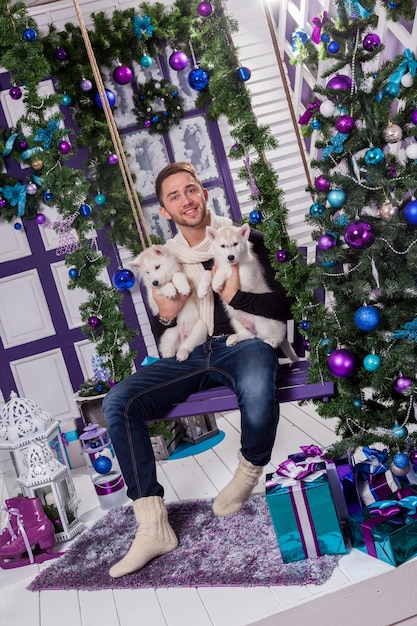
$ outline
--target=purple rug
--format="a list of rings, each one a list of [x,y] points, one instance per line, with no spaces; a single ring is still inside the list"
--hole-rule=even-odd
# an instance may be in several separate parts
[[[217,518],[212,512],[212,500],[168,504],[170,522],[179,540],[179,547],[171,553],[151,561],[141,570],[118,579],[112,579],[108,574],[109,567],[124,555],[135,535],[136,526],[132,506],[114,508],[79,537],[62,556],[40,573],[28,587],[31,591],[52,590],[85,590],[184,587],[233,586],[241,587],[286,585],[321,584],[328,580],[341,557],[326,555],[319,558],[284,564],[281,557],[265,498],[260,495],[251,497],[240,512],[224,518]]]

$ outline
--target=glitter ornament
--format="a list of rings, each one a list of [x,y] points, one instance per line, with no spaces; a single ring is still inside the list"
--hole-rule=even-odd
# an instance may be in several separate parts
[[[381,319],[380,313],[378,309],[374,306],[362,306],[354,313],[354,321],[357,327],[362,330],[367,332],[374,330],[379,326]]]
[[[351,222],[346,228],[344,235],[344,239],[348,246],[354,249],[365,249],[372,245],[375,239],[375,235],[373,231],[372,226],[370,223],[360,220],[356,220],[355,222]]]
[[[405,206],[404,211],[404,218],[410,225],[417,226],[417,200],[413,199]]]
[[[37,32],[32,28],[26,28],[23,33],[23,39],[28,42],[32,42],[36,40],[37,36]]]
[[[329,118],[335,115],[336,109],[336,104],[331,100],[326,100],[320,105],[319,110],[322,116],[328,118]]]
[[[80,87],[83,92],[88,92],[92,90],[93,86],[92,81],[88,79],[83,79],[80,83]]]
[[[125,291],[131,289],[135,282],[135,278],[134,274],[129,270],[124,268],[115,272],[112,278],[112,282],[114,287],[120,291]]]
[[[392,460],[391,469],[392,473],[396,476],[405,476],[410,469],[410,460],[407,454],[403,452],[399,452],[394,455]]]
[[[113,73],[113,77],[116,83],[120,85],[125,85],[132,81],[133,73],[131,68],[125,65],[119,65],[114,69]]]
[[[417,143],[410,143],[405,149],[405,153],[407,157],[411,160],[416,160],[417,158]]]
[[[330,186],[330,181],[326,179],[323,175],[319,175],[315,180],[315,186],[318,191],[322,192],[326,192],[329,190]]]
[[[213,9],[212,5],[208,2],[200,2],[197,8],[199,15],[203,17],[207,17],[212,13]]]
[[[35,218],[35,222],[39,225],[40,225],[44,224],[46,220],[46,216],[42,213],[38,213]]]
[[[106,456],[102,455],[99,455],[93,462],[93,466],[96,472],[100,474],[108,474],[110,471],[112,467],[112,462],[110,458]]]
[[[380,163],[384,158],[384,154],[382,150],[381,149],[376,147],[372,147],[366,152],[364,157],[365,161],[368,165],[376,165]]]
[[[399,93],[399,87],[395,82],[389,81],[391,82],[386,83],[383,88],[382,91],[382,95],[390,98],[393,99],[397,97]]]
[[[190,87],[198,91],[200,91],[206,88],[208,84],[209,80],[209,76],[207,72],[201,68],[195,67],[190,73],[188,77],[188,83]]]
[[[337,263],[336,260],[332,259],[329,259],[325,257],[323,257],[319,259],[319,262],[324,268],[329,269],[333,268],[335,267]]]
[[[370,372],[374,372],[378,370],[381,364],[381,359],[378,355],[374,354],[369,354],[364,357],[363,364],[365,369]]]
[[[22,91],[19,87],[15,86],[9,90],[9,94],[12,99],[14,100],[18,100],[23,96]]]
[[[329,356],[327,360],[327,366],[329,370],[335,377],[342,378],[348,378],[354,374],[356,367],[356,356],[349,349],[335,349]]]
[[[116,154],[112,153],[107,157],[107,161],[109,165],[114,165],[118,163],[118,157]]]
[[[68,154],[72,149],[72,146],[70,142],[65,140],[63,141],[61,141],[58,145],[58,149],[61,154],[64,155]]]
[[[34,195],[37,193],[38,189],[38,188],[35,183],[28,183],[26,187],[26,193],[29,195]]]
[[[187,66],[189,62],[187,55],[182,51],[177,50],[172,53],[169,58],[169,65],[172,69],[176,71],[180,71],[184,70]]]
[[[313,203],[310,207],[309,211],[311,216],[316,217],[320,217],[324,215],[325,211],[326,210],[324,205],[317,203]]]
[[[381,42],[380,37],[375,33],[368,33],[363,40],[363,47],[365,50],[370,52],[379,46]]]
[[[111,90],[105,89],[105,92],[108,103],[111,109],[115,106],[116,99],[115,95]],[[94,99],[94,103],[98,108],[103,109],[103,105],[100,94],[97,92],[95,95]]]
[[[347,115],[343,115],[339,117],[338,117],[335,124],[336,128],[340,133],[347,134],[351,132],[355,125],[355,121],[351,116]]]
[[[408,72],[401,77],[401,82],[402,86],[406,88],[410,88],[414,83],[414,79],[413,75],[409,72]]]
[[[327,200],[331,206],[335,208],[339,208],[344,204],[346,200],[346,196],[345,192],[341,189],[335,189],[331,191],[330,191],[327,197]]]
[[[403,135],[401,127],[396,124],[390,123],[383,131],[383,136],[384,140],[388,143],[396,143],[401,140]]]
[[[64,48],[60,47],[55,50],[55,58],[61,62],[66,60],[68,56],[68,54],[66,50]]]
[[[394,205],[391,202],[387,201],[380,207],[379,212],[380,216],[384,219],[388,219],[398,214],[398,207]]]
[[[412,379],[408,377],[401,375],[396,378],[396,379],[394,383],[394,388],[397,393],[404,393],[413,383]]]
[[[35,171],[38,171],[42,169],[43,165],[43,161],[40,159],[34,159],[36,160],[32,161],[31,166]]]

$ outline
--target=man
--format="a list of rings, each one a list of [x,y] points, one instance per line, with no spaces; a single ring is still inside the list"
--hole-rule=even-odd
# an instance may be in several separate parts
[[[237,267],[219,295],[211,292],[200,304],[200,316],[206,321],[209,331],[208,340],[192,352],[186,361],[178,362],[175,358],[161,359],[138,371],[120,382],[107,393],[103,403],[103,409],[109,432],[128,490],[139,527],[134,540],[125,557],[110,569],[111,577],[119,577],[141,568],[151,559],[174,550],[179,544],[168,520],[163,487],[157,482],[155,461],[146,421],[184,399],[192,393],[218,385],[228,386],[237,394],[241,415],[241,449],[238,454],[239,464],[232,480],[213,502],[214,515],[225,516],[238,511],[250,496],[260,477],[263,467],[269,462],[279,418],[276,383],[279,365],[276,353],[269,345],[258,339],[249,339],[230,347],[226,347],[226,337],[233,332],[222,305],[222,299],[233,307],[268,317],[283,320],[290,318],[290,302],[281,285],[275,281],[261,233],[252,230],[250,238],[254,245],[253,249],[262,262],[272,292],[264,294],[242,293],[240,289]],[[206,236],[206,225],[218,228],[231,220],[214,215],[207,207],[208,192],[203,187],[192,164],[179,162],[168,165],[158,175],[155,185],[162,216],[175,222],[179,233],[167,243],[180,262],[191,283],[196,285],[200,274],[206,269],[211,269],[210,244]],[[154,297],[160,310],[153,323],[153,331],[158,339],[168,327],[175,325],[177,316],[187,297],[165,298],[154,291]]]

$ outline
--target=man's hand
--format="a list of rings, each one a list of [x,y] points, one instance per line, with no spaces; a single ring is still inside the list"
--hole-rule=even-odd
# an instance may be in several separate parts
[[[224,284],[222,289],[218,291],[219,294],[224,301],[228,304],[232,300],[236,293],[240,289],[239,270],[238,265],[232,265],[231,268],[232,272],[232,276],[226,280]],[[215,266],[212,271],[215,273],[216,270]]]
[[[159,309],[159,316],[168,320],[172,320],[177,317],[179,313],[182,309],[190,296],[190,294],[184,295],[177,292],[176,296],[173,298],[168,298],[158,292],[156,288],[152,288],[153,293],[153,297]]]

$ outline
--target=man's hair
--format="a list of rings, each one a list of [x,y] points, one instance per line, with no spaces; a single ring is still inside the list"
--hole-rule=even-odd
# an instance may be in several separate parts
[[[170,176],[175,174],[184,172],[190,174],[197,184],[202,185],[196,170],[192,164],[187,162],[173,162],[164,167],[159,173],[155,181],[155,187],[156,195],[161,206],[164,206],[162,200],[162,185],[165,180]]]

